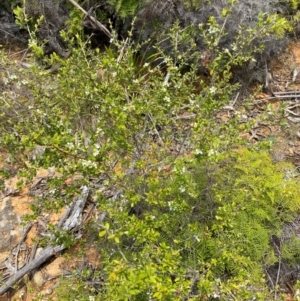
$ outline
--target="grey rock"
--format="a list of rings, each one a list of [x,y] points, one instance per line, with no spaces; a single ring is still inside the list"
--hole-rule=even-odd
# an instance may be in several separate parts
[[[15,212],[14,212],[11,200],[8,196],[8,198],[4,198],[2,201],[0,213],[0,252],[9,251],[12,247],[18,243],[18,239],[20,235],[19,231],[15,230],[20,228],[19,221],[19,219]]]

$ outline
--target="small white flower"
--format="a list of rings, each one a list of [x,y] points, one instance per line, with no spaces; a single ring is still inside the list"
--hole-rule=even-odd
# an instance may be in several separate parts
[[[13,80],[13,79],[17,79],[18,77],[14,74],[10,75],[9,78]]]
[[[81,164],[82,164],[83,167],[94,168],[92,167],[97,167],[97,166],[96,162],[94,162],[90,160],[82,160]]]
[[[196,149],[194,153],[196,154],[194,155],[202,155],[203,153],[203,151],[199,149]]]
[[[67,144],[66,142],[66,147],[70,150],[74,149],[74,144],[69,142]]]
[[[215,151],[212,149],[211,148],[208,152],[208,156],[211,156],[215,154]]]
[[[169,201],[168,204],[169,207],[171,211],[176,211],[177,208],[176,203],[175,205],[173,201]]]
[[[96,148],[93,152],[93,156],[95,157],[99,154],[99,150],[97,149]]]
[[[180,186],[179,189],[179,190],[181,193],[185,192],[186,188],[184,186]]]
[[[164,98],[165,102],[170,103],[171,100],[170,97],[166,96]]]
[[[215,93],[217,90],[215,86],[211,86],[213,87],[210,87],[210,93]]]

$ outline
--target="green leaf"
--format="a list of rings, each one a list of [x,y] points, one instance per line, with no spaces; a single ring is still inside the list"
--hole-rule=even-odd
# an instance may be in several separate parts
[[[103,230],[99,232],[99,237],[103,237],[107,234],[107,230]]]

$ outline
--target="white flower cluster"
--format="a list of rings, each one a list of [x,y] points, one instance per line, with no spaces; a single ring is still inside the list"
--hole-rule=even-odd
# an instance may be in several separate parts
[[[89,160],[81,160],[81,165],[84,167],[91,168],[95,168],[97,167],[97,163],[93,161]]]

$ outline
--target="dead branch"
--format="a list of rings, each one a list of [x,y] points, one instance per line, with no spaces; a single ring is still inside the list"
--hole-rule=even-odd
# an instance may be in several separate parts
[[[98,26],[98,28],[104,32],[109,38],[111,38],[111,34],[109,30],[100,22],[97,20],[81,7],[78,3],[73,0],[69,0],[69,2],[70,2],[77,8],[86,16],[94,23]]]
[[[73,208],[72,208],[68,218],[65,222],[63,228],[63,229],[68,230],[70,230],[77,226],[81,224],[81,220],[82,212],[83,210],[89,194],[90,193],[90,189],[88,187],[84,186],[83,188],[82,186],[82,193],[78,198]]]
[[[269,97],[261,99],[259,100],[265,100],[282,99],[287,99],[287,100],[295,98],[299,98],[300,96],[300,91],[285,91],[281,92],[273,92],[274,96]]]
[[[38,257],[18,271],[14,275],[10,276],[3,286],[0,287],[0,296],[8,290],[24,276],[28,273],[36,269],[40,266],[55,254],[60,252],[65,249],[64,245],[60,245],[62,246],[49,246],[44,249]]]
[[[8,278],[4,285],[0,287],[0,295],[4,294],[7,291],[23,277],[27,274],[38,268],[49,259],[53,256],[67,248],[63,245],[55,246],[50,245],[45,248],[39,255],[18,271],[14,268],[16,272]],[[76,227],[80,229],[79,225],[81,224],[83,210],[90,192],[89,188],[83,185],[82,189],[82,193],[65,212],[68,214],[64,214],[58,224],[57,228],[62,228],[68,231],[72,231]],[[22,238],[22,242],[25,239],[24,234]],[[25,232],[27,234],[29,230],[27,228]]]

